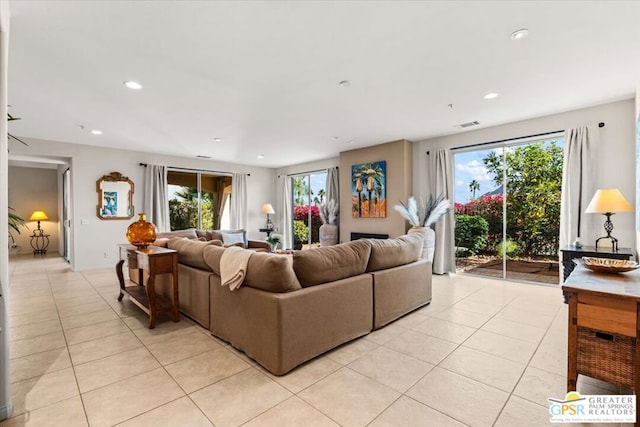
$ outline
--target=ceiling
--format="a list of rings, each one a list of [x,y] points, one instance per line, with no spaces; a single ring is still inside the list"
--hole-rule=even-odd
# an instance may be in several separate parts
[[[415,141],[465,131],[455,125],[479,120],[476,129],[634,97],[640,74],[640,2],[631,2],[416,1],[214,2],[168,1],[11,1],[9,112],[22,120],[9,123],[12,135],[189,157],[208,156],[216,160],[269,167],[276,167],[336,156],[341,151],[404,138]],[[528,37],[513,41],[509,34],[524,27],[530,31]],[[133,79],[143,85],[143,90],[129,90],[122,83]],[[493,100],[483,99],[490,91],[500,94]],[[351,83],[347,88],[338,84],[345,79]],[[92,135],[94,128],[104,134]]]

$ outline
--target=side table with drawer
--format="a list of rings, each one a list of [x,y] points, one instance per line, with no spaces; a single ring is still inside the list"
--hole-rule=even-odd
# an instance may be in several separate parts
[[[640,355],[638,351],[638,343],[640,336],[640,270],[621,274],[607,274],[593,272],[582,266],[577,266],[566,281],[562,288],[569,296],[568,334],[568,358],[567,391],[575,391],[579,374],[585,375],[634,390],[636,394],[640,391],[640,376],[637,371],[640,364]],[[639,420],[636,409],[636,425]]]

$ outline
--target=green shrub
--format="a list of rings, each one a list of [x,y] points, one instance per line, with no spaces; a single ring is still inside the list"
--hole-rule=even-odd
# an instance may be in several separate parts
[[[465,248],[470,254],[474,255],[487,247],[487,236],[489,227],[488,223],[483,217],[460,214],[455,214],[455,237],[456,247]]]
[[[296,239],[303,243],[307,243],[309,230],[307,226],[303,221],[299,220],[294,220],[293,223],[293,233]]]
[[[516,241],[508,240],[506,242],[506,255],[511,258],[515,257],[520,254],[520,249]],[[503,256],[504,247],[504,243],[502,240],[497,246],[496,252],[499,257]]]

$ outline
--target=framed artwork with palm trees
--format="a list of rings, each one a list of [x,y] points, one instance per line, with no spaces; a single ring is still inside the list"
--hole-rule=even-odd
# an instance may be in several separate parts
[[[352,165],[352,218],[386,218],[386,161],[378,161],[374,162]]]

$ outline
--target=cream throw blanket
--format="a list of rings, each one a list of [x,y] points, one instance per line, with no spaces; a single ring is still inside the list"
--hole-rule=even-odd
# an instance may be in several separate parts
[[[245,278],[248,262],[253,252],[234,246],[232,246],[225,249],[221,257],[220,262],[221,286],[229,286],[230,290],[233,291],[241,286]]]

